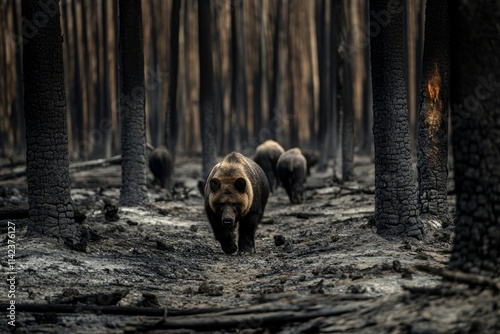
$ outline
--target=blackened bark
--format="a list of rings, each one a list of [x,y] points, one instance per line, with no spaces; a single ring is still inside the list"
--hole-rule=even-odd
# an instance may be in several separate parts
[[[367,44],[363,49],[363,59],[365,70],[365,76],[363,82],[363,105],[361,125],[361,142],[360,153],[369,156],[373,154],[373,135],[371,130],[372,124],[372,97],[370,59],[370,49]],[[364,7],[365,11],[364,14],[365,32],[368,28],[369,22],[369,5],[367,1]]]
[[[101,5],[102,15],[102,29],[103,51],[103,82],[102,87],[103,109],[103,119],[99,125],[99,126],[103,133],[104,157],[108,160],[112,154],[112,120],[111,107],[110,84],[111,86],[110,77],[110,73],[108,59],[109,48],[108,45],[108,28],[107,13],[108,1],[102,1]]]
[[[423,72],[420,90],[420,108],[418,122],[418,142],[417,146],[419,193],[419,207],[422,220],[432,219],[448,225],[450,221],[448,212],[447,193],[448,134],[449,56],[449,30],[447,1],[437,0],[427,0],[426,4],[425,35],[423,62],[422,66]]]
[[[30,38],[24,41],[23,60],[26,133],[27,146],[26,159],[26,171],[28,186],[29,216],[28,234],[40,234],[68,238],[73,242],[77,242],[79,238],[79,229],[74,220],[74,209],[70,193],[69,162],[64,81],[64,71],[62,49],[63,41],[61,31],[59,5],[57,1],[42,10],[40,1],[34,0],[25,0],[22,5],[22,15],[29,23],[40,19],[40,13],[44,13],[46,24],[38,26]]]
[[[160,137],[161,127],[160,117],[161,103],[161,87],[160,83],[156,81],[156,79],[151,78],[146,87],[149,92],[149,98],[151,112],[149,114],[149,136],[154,147],[159,146],[164,139]],[[149,44],[150,50],[150,66],[154,72],[159,71],[158,52],[158,38],[156,18],[157,14],[155,16],[155,1],[149,0],[149,7],[151,23],[150,26],[150,40]]]
[[[122,165],[122,185],[120,197],[120,204],[124,206],[138,206],[145,205],[148,201],[148,197],[146,185],[146,149],[145,126],[145,88],[144,73],[143,38],[141,10],[141,1],[133,0],[119,0],[119,21],[120,25],[119,42],[120,72],[121,85],[120,94],[121,128]]]
[[[340,134],[339,128],[340,120],[340,104],[338,91],[340,86],[339,81],[339,59],[338,55],[339,43],[339,28],[336,22],[340,21],[341,9],[339,1],[332,1],[330,8],[331,34],[331,45],[330,43],[331,50],[330,55],[331,59],[330,76],[330,95],[331,113],[329,121],[330,131],[330,144],[331,148],[330,151],[333,161],[333,168],[332,180],[337,183],[338,179],[336,172],[339,158]]]
[[[343,101],[342,134],[342,181],[349,181],[353,179],[354,141],[354,112],[352,83],[352,67],[350,55],[346,49],[343,53],[343,80],[342,89]],[[352,40],[349,21],[350,19],[350,15],[348,7],[348,1],[344,1],[342,4],[343,19],[345,31],[342,35],[344,39],[344,45],[348,45]]]
[[[450,263],[451,268],[471,273],[477,273],[500,278],[500,107],[500,68],[498,58],[500,51],[497,22],[499,21],[500,3],[495,1],[472,1],[462,0],[450,2],[451,40],[451,103],[452,137],[455,171],[455,180],[457,197],[456,208],[456,235]]]
[[[231,86],[231,125],[230,132],[231,140],[230,149],[239,151],[241,148],[241,124],[240,119],[243,112],[243,105],[242,88],[240,72],[240,54],[238,44],[238,28],[236,8],[236,0],[232,0],[231,8],[233,8],[231,11]]]
[[[329,107],[330,87],[330,74],[328,70],[329,56],[331,49],[329,48],[330,44],[330,29],[328,29],[331,24],[327,25],[327,17],[330,13],[326,9],[326,0],[321,0],[319,3],[318,17],[317,39],[319,78],[319,97],[318,128],[317,139],[319,147],[318,171],[325,171],[328,159],[327,150],[328,113],[330,113]]]
[[[80,53],[79,45],[80,45],[78,37],[76,1],[73,1],[71,5],[71,11],[72,21],[74,25],[73,30],[74,59],[73,66],[74,77],[73,82],[74,104],[74,108],[70,108],[74,117],[74,121],[72,133],[73,135],[74,152],[77,152],[80,157],[84,158],[84,153],[83,151],[85,147],[84,141],[83,116],[83,88],[81,82],[81,78]]]
[[[276,4],[277,8],[274,28],[273,45],[273,62],[272,66],[273,70],[273,76],[271,84],[271,91],[269,101],[269,126],[271,139],[277,140],[277,134],[280,120],[279,117],[279,89],[281,85],[280,60],[281,45],[280,40],[280,35],[282,30],[283,22],[282,14],[283,8],[283,0],[278,0]]]
[[[211,30],[210,26],[211,22],[210,0],[198,0],[198,18],[199,50],[200,72],[200,120],[202,144],[202,174],[204,179],[207,176],[211,169],[216,164],[215,121],[214,96],[214,80],[211,43]]]
[[[179,36],[180,14],[181,0],[174,0],[172,4],[172,8],[170,30],[170,77],[167,108],[165,132],[165,144],[172,157],[172,160],[175,164],[176,151],[178,136],[178,132],[177,97],[178,76],[179,58]]]
[[[15,112],[16,116],[17,134],[18,139],[16,143],[16,147],[19,153],[25,151],[26,147],[25,119],[24,118],[22,112],[24,109],[24,102],[23,98],[24,92],[23,87],[23,83],[21,79],[23,74],[22,64],[23,60],[22,56],[23,52],[22,41],[20,40],[16,42],[16,75],[18,79],[17,82],[16,93],[16,97],[18,112]],[[17,36],[22,36],[22,20],[18,14],[18,10],[21,10],[21,7],[17,8],[19,3],[13,1],[13,12],[14,34]],[[18,6],[23,6],[20,2]]]
[[[375,221],[378,234],[389,239],[407,238],[422,239],[424,234],[421,222],[418,221],[417,194],[413,179],[409,133],[408,113],[405,84],[403,42],[403,9],[401,5],[393,7],[391,0],[370,0],[370,21],[380,29],[378,34],[371,33],[371,57],[374,119],[373,127],[375,151]]]

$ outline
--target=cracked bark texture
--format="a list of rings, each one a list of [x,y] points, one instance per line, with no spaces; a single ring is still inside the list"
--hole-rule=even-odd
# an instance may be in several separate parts
[[[453,131],[452,139],[455,170],[455,180],[457,197],[456,208],[456,234],[450,264],[452,269],[496,277],[500,277],[500,57],[500,41],[498,29],[498,23],[500,19],[500,3],[496,1],[461,1],[450,3],[451,38],[451,115]]]
[[[59,7],[58,2],[41,7],[41,1],[27,0],[22,3],[22,15],[25,20],[33,24],[28,27],[24,37],[23,63],[24,73],[24,93],[27,149],[26,156],[26,172],[28,187],[29,215],[28,234],[43,234],[75,240],[79,238],[79,229],[74,220],[74,209],[70,193],[69,162],[66,110],[62,48],[63,39],[61,32]]]
[[[436,0],[427,0],[426,5],[425,33],[424,50],[422,64],[423,73],[420,90],[420,107],[418,125],[418,145],[417,150],[419,190],[419,206],[421,220],[436,220],[445,226],[450,224],[447,200],[448,122],[449,68],[449,34],[448,1]]]
[[[141,206],[148,203],[148,197],[146,183],[146,150],[145,127],[145,93],[142,22],[141,13],[141,1],[133,0],[119,0],[119,22],[120,26],[119,41],[120,73],[121,84],[120,97],[121,125],[122,169],[122,185],[120,197],[120,204],[124,206]]]
[[[417,193],[413,178],[413,172],[411,162],[411,152],[409,136],[409,127],[404,68],[403,35],[403,8],[401,2],[390,0],[371,0],[370,4],[371,50],[371,61],[373,96],[373,128],[375,152],[375,213],[374,217],[378,234],[388,239],[399,239],[403,238],[422,239],[424,234],[421,222],[418,220]]]

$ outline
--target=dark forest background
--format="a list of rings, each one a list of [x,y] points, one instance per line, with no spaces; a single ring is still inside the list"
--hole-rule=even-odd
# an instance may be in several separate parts
[[[360,154],[373,154],[371,92],[369,64],[369,39],[371,34],[377,33],[376,26],[369,26],[368,3],[362,0],[329,1],[277,0],[215,0],[210,2],[212,21],[211,31],[218,155],[222,155],[234,149],[250,155],[259,143],[270,138],[276,139],[286,148],[297,146],[308,149],[320,149],[324,158],[338,157],[342,141],[342,121],[354,115],[354,126],[345,129],[354,133],[355,150]],[[61,24],[64,39],[63,48],[70,157],[72,161],[112,157],[120,153],[120,127],[118,71],[118,1],[88,0],[61,1]],[[201,152],[199,104],[198,0],[182,0],[179,15],[179,58],[177,71],[171,70],[171,24],[173,0],[143,0],[142,4],[144,47],[146,103],[146,141],[154,146],[164,143],[169,86],[172,81],[171,72],[177,72],[176,106],[178,122],[177,154],[193,155]],[[24,22],[21,16],[21,0],[1,0],[0,6],[0,156],[23,159],[25,150],[22,74],[22,35],[30,33],[30,22]],[[414,153],[420,68],[423,46],[424,0],[403,1],[406,46],[405,61],[412,147]]]

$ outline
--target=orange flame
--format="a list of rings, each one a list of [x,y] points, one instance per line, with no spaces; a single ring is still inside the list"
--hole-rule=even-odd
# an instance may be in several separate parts
[[[442,112],[442,101],[439,94],[441,86],[441,78],[439,72],[439,68],[437,64],[435,64],[434,69],[430,75],[427,81],[428,102],[426,101],[425,115],[425,119],[428,126],[429,126],[429,130],[437,130],[441,122]]]
[[[434,70],[429,79],[427,83],[427,88],[430,100],[434,103],[438,102],[441,84],[441,78],[439,73],[439,69],[437,64],[435,64]]]

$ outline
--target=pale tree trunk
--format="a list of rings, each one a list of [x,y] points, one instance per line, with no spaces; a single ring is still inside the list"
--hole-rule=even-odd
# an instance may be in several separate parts
[[[142,27],[141,1],[133,0],[119,0],[120,25],[119,42],[121,87],[120,94],[121,128],[122,165],[122,185],[120,197],[120,204],[124,206],[141,206],[148,203],[148,197],[146,185],[146,148],[145,125],[145,92],[143,38]]]

